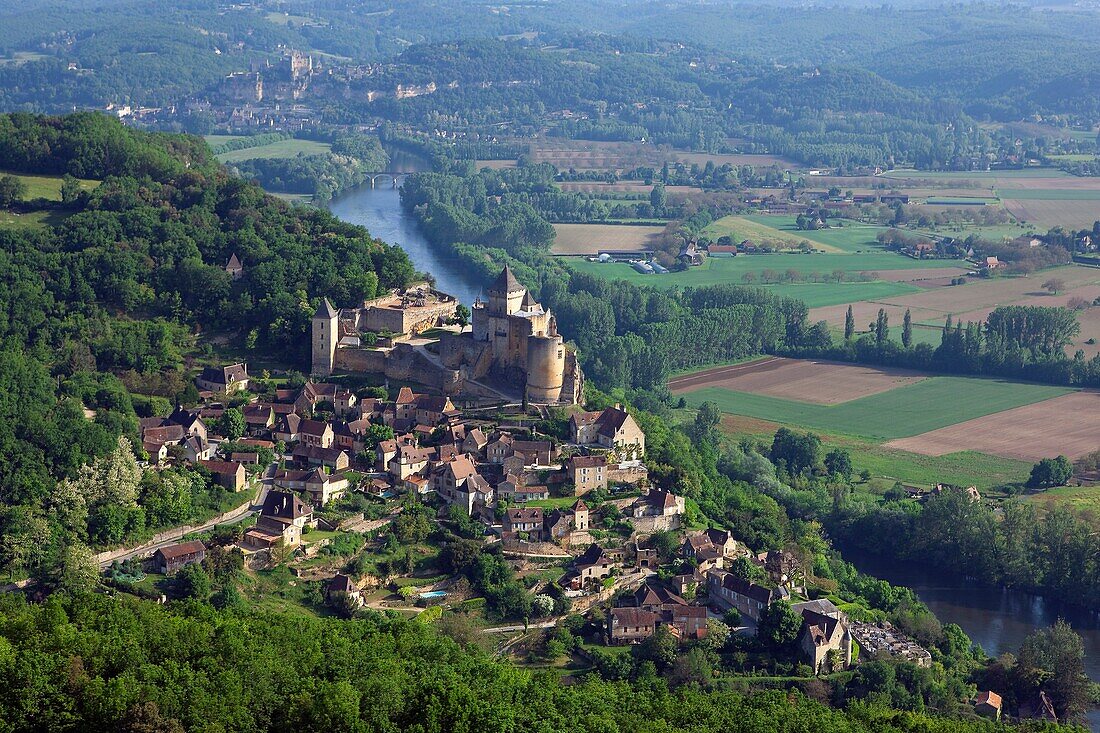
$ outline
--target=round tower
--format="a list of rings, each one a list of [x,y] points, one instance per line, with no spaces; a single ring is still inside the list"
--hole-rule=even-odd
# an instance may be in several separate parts
[[[558,336],[529,336],[527,340],[527,356],[526,395],[527,401],[537,403],[553,403],[560,401],[565,371],[565,350],[562,338]]]

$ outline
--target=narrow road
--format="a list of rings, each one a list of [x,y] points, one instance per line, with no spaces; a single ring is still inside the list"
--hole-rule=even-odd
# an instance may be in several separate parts
[[[254,501],[247,502],[202,524],[194,526],[187,525],[170,529],[157,534],[149,541],[136,547],[115,549],[100,553],[97,557],[101,568],[106,568],[116,561],[124,561],[132,558],[152,555],[158,549],[174,544],[187,534],[210,530],[217,526],[236,524],[259,512],[273,483],[273,477],[278,464],[273,463],[268,466],[260,480],[260,487]]]

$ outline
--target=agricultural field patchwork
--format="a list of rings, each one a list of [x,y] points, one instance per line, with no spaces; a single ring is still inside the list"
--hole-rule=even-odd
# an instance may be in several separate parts
[[[1086,267],[1065,266],[1045,270],[1026,277],[998,277],[986,279],[968,279],[965,285],[951,287],[948,280],[931,279],[912,283],[921,286],[919,291],[883,297],[868,297],[852,304],[857,330],[866,332],[868,323],[874,320],[880,308],[884,310],[895,333],[899,333],[904,311],[910,310],[914,326],[940,330],[949,314],[954,321],[983,321],[994,308],[1007,305],[1066,306],[1072,299],[1082,299],[1091,302],[1100,295],[1100,270]],[[1081,334],[1066,350],[1071,354],[1080,348],[1089,359],[1100,351],[1100,310],[1094,307],[1079,313],[1078,318],[1082,325]],[[843,327],[848,304],[811,308],[810,319],[814,322],[824,320],[835,330]],[[1051,279],[1062,280],[1065,287],[1055,295],[1043,289],[1042,284]]]
[[[701,382],[681,391],[689,405],[696,406],[705,401],[715,402],[723,412],[777,422],[812,430],[842,434],[883,441],[909,437],[1072,393],[1068,388],[1009,382],[1004,380],[941,376],[932,376],[864,396],[828,404],[774,397],[763,391],[783,389],[782,369],[773,371],[774,384],[770,387],[758,386],[756,392],[737,391],[721,385],[724,377],[717,375],[712,386]],[[819,391],[829,393],[838,380],[837,369],[849,365],[830,365],[820,371],[817,381]],[[851,369],[862,370],[864,384],[882,383],[883,375],[872,375],[874,368],[851,365]],[[813,390],[814,382],[808,376],[797,389]],[[1058,424],[1057,413],[1050,413],[1051,422]],[[859,374],[850,378],[853,384],[860,384]]]
[[[919,435],[889,442],[887,446],[923,454],[937,456],[957,451],[960,447],[1006,457],[1032,461],[1061,454],[1073,460],[1100,448],[1100,392],[1084,390],[952,425]]]

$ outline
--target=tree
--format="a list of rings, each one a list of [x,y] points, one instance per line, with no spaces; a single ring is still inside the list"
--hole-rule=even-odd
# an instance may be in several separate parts
[[[15,176],[9,175],[0,175],[0,207],[9,208],[14,204],[22,200],[27,194],[27,184],[21,179]]]
[[[176,587],[181,596],[204,601],[209,599],[212,589],[212,582],[210,577],[198,563],[190,563],[179,570],[175,577]]]
[[[877,346],[881,347],[885,345],[889,338],[888,316],[883,308],[879,308],[874,328],[875,340]]]
[[[71,175],[66,173],[63,177],[60,192],[61,199],[63,204],[70,206],[78,202],[81,198],[83,193],[78,179]]]
[[[1061,291],[1065,289],[1065,281],[1060,278],[1050,278],[1042,284],[1042,288],[1053,295],[1057,295]]]
[[[855,330],[855,323],[852,305],[849,305],[846,313],[844,331],[844,336],[845,340],[849,340],[853,337]]]
[[[1059,619],[1053,626],[1033,632],[1022,643],[1017,659],[1016,675],[1024,689],[1030,688],[1033,695],[1037,693],[1036,687],[1048,693],[1059,717],[1063,719],[1076,720],[1087,710],[1090,703],[1090,683],[1084,671],[1084,647],[1081,637],[1063,620]]]
[[[764,569],[756,562],[748,557],[742,556],[738,556],[730,565],[729,569],[732,574],[745,580],[753,582],[760,582],[764,580],[766,576]]]
[[[638,660],[652,662],[659,671],[671,666],[676,660],[678,648],[678,642],[666,626],[657,626],[654,633],[635,648],[636,655]]]
[[[94,589],[98,581],[100,570],[99,564],[90,548],[80,542],[73,542],[65,549],[63,559],[59,581],[60,588],[74,594],[88,592]]]
[[[218,431],[226,438],[230,440],[237,440],[245,434],[246,425],[242,410],[234,407],[225,410],[218,420],[217,425]]]
[[[797,433],[787,428],[780,428],[775,434],[769,456],[773,464],[784,465],[790,474],[795,475],[814,469],[820,461],[821,442],[819,437],[811,433]]]
[[[907,308],[904,314],[902,336],[902,344],[907,349],[911,347],[912,343],[912,320],[910,310]]]
[[[1073,472],[1073,465],[1063,454],[1053,459],[1044,458],[1033,466],[1027,484],[1031,488],[1046,488],[1065,485],[1072,476]]]
[[[853,470],[850,453],[846,450],[841,448],[835,448],[826,455],[824,461],[825,468],[831,476],[842,478],[846,481],[850,481]]]
[[[542,618],[550,616],[553,612],[554,606],[554,601],[549,595],[540,594],[534,596],[531,603],[531,607],[532,615],[537,618]]]
[[[776,600],[769,605],[762,614],[758,625],[757,636],[775,652],[779,654],[789,653],[793,648],[795,642],[801,630],[802,620],[786,600]]]
[[[650,203],[654,210],[654,214],[659,216],[664,210],[667,204],[667,196],[664,184],[657,184],[652,189],[650,195]]]
[[[721,651],[728,641],[731,634],[731,629],[725,622],[715,619],[708,619],[706,623],[707,633],[701,643],[706,648],[716,652]]]
[[[456,324],[464,328],[470,323],[470,311],[468,307],[461,303],[456,306],[454,321]]]

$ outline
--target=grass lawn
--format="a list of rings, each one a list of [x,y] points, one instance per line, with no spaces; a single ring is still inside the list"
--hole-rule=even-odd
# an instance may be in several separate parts
[[[1010,382],[1001,380],[960,377],[931,377],[916,383],[837,405],[818,405],[714,387],[704,388],[684,395],[690,405],[697,406],[705,401],[713,401],[724,412],[787,424],[817,431],[835,432],[878,440],[889,440],[916,435],[950,425],[1069,393],[1074,390],[1058,387]]]
[[[869,483],[857,486],[879,495],[898,481],[908,484],[930,487],[939,482],[968,486],[972,485],[983,491],[996,486],[1026,480],[1031,468],[1030,463],[969,451],[962,451],[941,456],[928,456],[882,446],[863,438],[827,433],[819,433],[826,451],[835,447],[844,448],[850,452],[855,475],[867,469],[873,477]],[[736,439],[747,434],[768,444],[780,424],[728,415],[721,423],[722,431]]]
[[[32,211],[25,214],[18,214],[0,209],[0,229],[8,229],[26,227],[36,227],[55,226],[61,223],[67,217],[67,213],[53,210],[42,210]]]
[[[31,175],[18,173],[12,173],[0,170],[0,175],[12,175],[21,180],[27,187],[27,192],[23,200],[30,200],[41,198],[52,201],[61,201],[60,190],[62,182],[62,176]],[[99,181],[83,179],[78,179],[82,190],[90,191],[99,185]]]
[[[275,142],[268,145],[248,148],[226,152],[216,156],[222,163],[229,163],[260,158],[292,158],[300,154],[309,155],[319,155],[329,152],[331,144],[309,140],[289,139]]]

